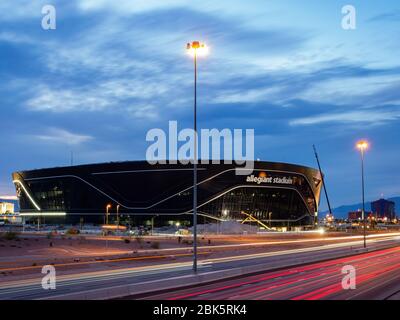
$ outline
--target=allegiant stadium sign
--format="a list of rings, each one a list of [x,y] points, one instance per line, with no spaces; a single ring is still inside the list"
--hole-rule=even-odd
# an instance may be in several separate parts
[[[250,183],[265,184],[285,184],[290,185],[288,184],[293,184],[293,179],[289,177],[274,177],[260,176],[250,175],[252,176],[247,176],[246,181],[246,182]]]

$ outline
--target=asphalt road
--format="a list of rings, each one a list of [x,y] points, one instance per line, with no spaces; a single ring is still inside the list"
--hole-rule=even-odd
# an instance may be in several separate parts
[[[243,277],[239,279],[224,281],[204,286],[170,292],[164,294],[145,297],[151,300],[181,300],[185,299],[198,300],[316,300],[324,299],[331,300],[350,300],[354,299],[369,300],[399,299],[400,285],[400,247],[395,247],[348,257],[297,267],[289,268],[273,272],[268,272],[254,276]],[[355,270],[355,282],[356,286],[354,290],[345,290],[342,285],[342,281],[345,275],[341,272],[344,266],[353,266]]]
[[[153,281],[174,277],[180,277],[191,274],[191,261],[182,262],[168,263],[139,267],[123,268],[83,273],[79,272],[72,274],[57,276],[57,283],[56,290],[44,290],[41,285],[42,274],[32,279],[24,279],[7,282],[0,282],[0,299],[36,299],[58,297],[71,293],[80,293],[89,290],[104,288],[109,288],[114,286]],[[324,259],[324,256],[336,253],[354,253],[362,247],[362,241],[348,243],[348,242],[329,244],[321,244],[306,248],[285,250],[252,254],[240,255],[240,254],[227,257],[210,259],[200,257],[200,273],[204,273],[241,267],[250,266],[263,266],[267,267],[273,265],[275,268],[296,261],[300,262],[305,259],[314,258]],[[394,245],[399,243],[398,237],[392,237],[392,239],[371,239],[367,242],[370,248],[381,246]]]

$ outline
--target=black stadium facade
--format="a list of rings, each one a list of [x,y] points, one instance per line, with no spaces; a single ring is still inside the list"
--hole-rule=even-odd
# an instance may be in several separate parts
[[[45,217],[46,221],[54,219],[72,223],[80,221],[103,223],[107,205],[111,221],[115,219],[118,209],[118,216],[133,218],[133,221],[142,222],[156,216],[158,223],[177,219],[181,221],[191,221],[193,198],[192,190],[193,170],[191,165],[175,164],[162,164],[152,165],[144,161],[122,162],[84,165],[44,169],[13,173],[13,179],[20,202],[20,214],[28,218]],[[239,166],[226,164],[198,164],[198,206],[199,222],[226,219],[242,221],[245,217],[244,212],[263,222],[267,222],[274,226],[313,226],[316,222],[322,182],[319,171],[311,168],[291,164],[264,162],[254,162],[254,173],[247,175],[237,175],[235,169]]]

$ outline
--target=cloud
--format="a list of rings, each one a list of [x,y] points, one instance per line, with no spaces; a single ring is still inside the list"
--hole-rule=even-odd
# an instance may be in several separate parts
[[[61,72],[66,75],[73,75],[77,72],[92,72],[109,76],[118,76],[123,73],[133,74],[139,71],[143,72],[154,73],[162,71],[160,63],[148,57],[143,57],[135,55],[131,56],[123,49],[118,50],[111,47],[104,47],[106,41],[102,40],[108,38],[108,36],[117,37],[116,33],[110,35],[105,34],[102,38],[91,37],[92,39],[82,40],[78,42],[65,44],[55,43],[48,44],[48,51],[43,59],[50,71],[55,72]],[[94,33],[104,34],[98,30],[93,30]]]
[[[124,111],[132,111],[134,112],[142,110],[143,108],[131,106],[133,101],[142,105],[144,100],[152,101],[155,97],[159,97],[166,94],[168,90],[168,86],[164,84],[152,83],[146,80],[132,79],[112,79],[114,80],[105,81],[87,86],[74,87],[70,89],[60,89],[54,88],[44,85],[40,85],[36,90],[35,96],[27,101],[26,104],[30,111],[46,111],[55,113],[76,112],[113,111],[113,110]],[[147,105],[146,110],[150,110]],[[155,112],[155,108],[153,108],[152,112]]]
[[[207,58],[199,60],[199,84],[198,88],[199,126],[213,128],[255,128],[259,158],[315,165],[313,157],[304,150],[314,143],[321,144],[321,154],[328,154],[325,167],[328,172],[354,172],[348,159],[340,160],[349,140],[355,135],[374,137],[382,150],[375,154],[386,154],[385,160],[395,168],[398,157],[387,158],[388,150],[399,150],[397,140],[390,139],[398,133],[398,110],[400,103],[400,73],[396,58],[395,25],[384,22],[397,19],[396,11],[377,17],[369,32],[356,32],[347,37],[325,22],[340,20],[327,6],[321,5],[319,19],[312,15],[312,6],[292,2],[290,11],[283,2],[273,1],[266,6],[263,0],[254,1],[250,7],[247,2],[167,0],[78,0],[57,2],[57,30],[45,31],[40,27],[42,5],[47,4],[46,0],[0,1],[1,20],[0,42],[2,57],[0,61],[1,101],[2,118],[18,119],[0,138],[1,145],[13,152],[0,168],[0,180],[9,181],[9,172],[25,167],[51,166],[69,163],[69,149],[73,149],[80,163],[128,159],[142,159],[146,149],[145,134],[150,127],[165,127],[170,119],[178,120],[180,127],[192,126],[193,68],[191,59],[184,54],[186,41],[199,39],[208,43],[212,50]],[[354,186],[346,183],[346,187],[336,189],[351,194]],[[379,170],[387,170],[388,164],[378,160]],[[33,134],[31,128],[46,128]],[[364,15],[373,16],[367,7]]]
[[[24,20],[28,18],[32,18],[41,17],[41,9],[43,5],[47,4],[46,0],[39,0],[35,1],[27,0],[19,0],[18,3],[13,1],[9,1],[5,0],[0,2],[0,12],[3,12],[0,16],[0,21],[7,21]]]
[[[39,75],[34,75],[35,85],[23,90],[28,97],[23,104],[28,111],[45,112],[55,114],[81,112],[124,112],[140,120],[144,118],[151,120],[160,119],[160,114],[170,115],[169,110],[186,108],[191,99],[192,83],[192,63],[185,55],[185,43],[194,36],[201,35],[216,44],[211,58],[200,62],[199,84],[204,88],[209,84],[214,86],[204,94],[204,100],[221,103],[261,101],[267,99],[278,101],[284,94],[274,87],[252,87],[246,94],[227,85],[231,77],[247,72],[247,76],[254,74],[262,74],[263,70],[252,64],[250,56],[255,57],[262,55],[266,57],[282,55],[300,47],[304,44],[306,37],[288,28],[273,28],[257,29],[246,25],[243,18],[233,20],[226,16],[211,11],[205,12],[196,10],[191,6],[181,6],[178,0],[176,6],[159,2],[145,1],[133,4],[129,1],[118,1],[115,5],[115,10],[130,10],[123,6],[134,7],[129,17],[115,15],[114,6],[105,1],[85,1],[76,3],[82,10],[80,17],[72,27],[64,28],[70,24],[67,19],[58,24],[59,28],[49,37],[50,33],[29,34],[34,38],[25,39],[16,37],[25,34],[16,31],[12,34],[8,33],[6,38],[10,41],[26,41],[25,52],[38,53],[36,61],[28,60],[38,68]],[[202,30],[200,34],[195,30]],[[142,5],[144,9],[138,9]],[[105,13],[110,9],[111,13]]]
[[[26,35],[14,32],[4,31],[2,32],[0,32],[0,42],[8,42],[16,44],[34,44],[36,43],[35,40],[30,37]]]
[[[320,69],[306,70],[283,70],[279,72],[271,71],[265,74],[243,75],[239,78],[231,78],[219,89],[218,85],[212,84],[214,90],[210,90],[208,102],[215,104],[243,104],[266,103],[284,107],[303,105],[302,109],[307,112],[307,105],[313,105],[316,112],[320,111],[315,105],[319,105],[321,109],[326,105],[338,111],[346,106],[354,111],[361,108],[379,108],[383,106],[400,105],[400,68],[376,69],[368,68],[362,65],[347,64],[334,60],[320,64]]]
[[[127,111],[133,118],[138,119],[142,119],[155,120],[157,119],[159,115],[157,109],[157,107],[153,105],[134,105],[136,106],[128,107]]]
[[[338,105],[342,105],[358,103],[366,106],[366,104],[370,105],[379,102],[380,92],[396,86],[397,93],[400,86],[400,74],[394,75],[377,75],[367,76],[341,76],[341,78],[335,77],[331,79],[326,79],[325,81],[315,82],[305,91],[298,96],[298,98],[311,101],[325,103],[329,103],[333,102]],[[381,102],[385,97],[381,96]],[[400,92],[397,97],[400,98]],[[372,101],[371,97],[375,98]]]
[[[214,99],[210,99],[214,103],[225,103],[223,104],[232,103],[253,103],[267,100],[277,102],[281,101],[282,91],[285,89],[278,86],[274,86],[269,88],[261,88],[237,90],[219,91]]]
[[[27,105],[31,111],[37,111],[65,112],[70,111],[95,111],[103,109],[110,105],[110,101],[99,96],[88,93],[83,90],[67,90],[63,89],[55,90],[45,87],[38,90],[38,92],[36,96],[27,101]]]
[[[247,26],[243,18],[237,17],[233,19],[228,16],[220,15],[214,12],[204,12],[186,7],[165,7],[157,2],[161,9],[136,13],[130,17],[101,14],[101,23],[82,25],[85,29],[79,33],[79,37],[65,37],[63,41],[45,42],[48,46],[42,59],[53,72],[61,72],[69,74],[80,73],[90,70],[100,74],[117,76],[121,72],[132,74],[139,72],[147,72],[148,77],[154,74],[168,71],[169,75],[174,75],[174,70],[183,70],[177,59],[184,61],[185,44],[189,39],[196,38],[208,42],[212,50],[211,62],[221,59],[225,62],[234,61],[236,68],[240,68],[242,64],[250,65],[261,56],[265,59],[273,57],[278,58],[289,57],[292,52],[305,44],[309,36],[307,32],[286,28],[267,27],[257,28]],[[98,2],[94,1],[92,5],[103,9],[110,6],[110,10],[121,7],[121,3]],[[126,5],[137,9],[137,3],[128,1]],[[215,73],[220,79],[226,72]],[[96,12],[89,11],[92,16],[96,16]],[[84,15],[82,21],[88,18]]]
[[[121,14],[129,14],[146,11],[157,10],[155,9],[177,7],[187,5],[187,1],[183,0],[165,0],[161,1],[157,0],[137,0],[133,1],[129,0],[115,0],[111,2],[107,0],[78,0],[78,6],[81,10],[85,11],[106,10],[112,10]]]
[[[359,110],[357,111],[352,111],[340,113],[325,114],[321,114],[314,116],[299,118],[290,121],[289,124],[292,126],[309,125],[313,125],[327,123],[350,123],[348,124],[361,123],[367,125],[380,124],[384,122],[390,121],[394,121],[400,119],[400,110],[394,111],[367,110]]]
[[[61,144],[72,145],[79,145],[89,141],[93,139],[93,137],[88,135],[84,135],[72,133],[66,130],[57,128],[50,128],[47,132],[46,134],[36,135],[32,136],[35,138],[46,142]]]
[[[388,22],[386,21],[392,22],[396,22],[400,21],[400,11],[395,11],[393,12],[388,12],[376,15],[367,20],[369,22]]]

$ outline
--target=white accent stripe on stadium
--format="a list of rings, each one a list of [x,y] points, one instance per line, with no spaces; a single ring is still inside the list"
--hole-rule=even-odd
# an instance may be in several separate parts
[[[260,188],[281,189],[285,189],[285,190],[289,189],[293,190],[297,192],[304,203],[307,209],[308,211],[308,209],[307,205],[302,196],[298,190],[292,187],[282,187],[270,186],[250,185],[239,185],[234,187],[233,187],[225,191],[219,195],[213,198],[198,206],[197,208],[199,208],[211,202],[232,191],[239,188],[251,188],[255,187]],[[185,212],[182,214],[187,214],[191,212],[192,210],[193,209],[190,210]]]
[[[179,169],[159,169],[141,170],[137,170],[119,171],[101,172],[90,173],[93,175],[101,175],[114,174],[133,173],[153,172],[170,171],[193,171],[193,169],[181,169],[177,168]],[[199,168],[196,170],[206,170],[206,168]]]
[[[66,216],[66,212],[23,212],[18,214],[20,215],[18,216],[37,216],[44,217],[61,216]]]
[[[14,185],[15,184],[19,184],[23,189],[26,194],[31,202],[38,211],[40,211],[41,210],[38,204],[35,202],[33,198],[29,193],[22,182],[20,180],[17,179],[13,180]]]

